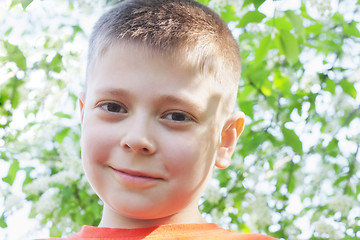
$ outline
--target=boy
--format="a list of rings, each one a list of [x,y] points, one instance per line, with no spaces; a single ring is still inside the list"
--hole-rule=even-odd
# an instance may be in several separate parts
[[[103,215],[99,227],[84,226],[80,233],[73,234],[67,239],[252,239],[265,240],[273,238],[257,234],[238,234],[223,229],[214,224],[206,223],[198,210],[198,202],[214,167],[225,168],[230,165],[231,157],[244,126],[244,115],[239,112],[232,113],[236,99],[238,81],[240,74],[240,60],[238,46],[230,31],[218,15],[208,8],[192,0],[128,0],[118,5],[100,18],[94,27],[89,46],[86,87],[80,98],[82,133],[81,143],[83,167],[91,185],[104,203]]]

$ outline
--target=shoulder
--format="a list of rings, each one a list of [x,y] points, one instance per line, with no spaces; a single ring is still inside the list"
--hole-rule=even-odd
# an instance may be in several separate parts
[[[154,227],[135,229],[100,228],[88,226],[84,226],[80,232],[71,235],[66,238],[58,239],[56,240],[63,240],[104,239],[123,239],[140,240],[144,239],[161,240],[213,240],[223,239],[230,240],[277,240],[272,237],[254,233],[236,233],[222,228],[215,224],[174,224],[172,225],[166,225]]]
[[[33,239],[36,240],[77,240],[82,239],[80,233],[76,233],[72,234],[65,238],[54,238],[38,239]]]
[[[192,237],[189,239],[205,239],[209,240],[216,239],[239,240],[276,240],[275,238],[268,236],[256,233],[238,233],[222,228],[215,224],[207,224],[202,226],[207,227],[207,229],[198,229],[198,231],[193,232],[189,235],[187,235]]]
[[[232,236],[229,238],[227,239],[238,240],[278,240],[272,237],[260,234],[254,233],[241,233],[243,234],[237,233],[232,233]]]
[[[220,239],[239,240],[278,240],[272,237],[260,234],[254,233],[240,233],[232,232],[228,230],[222,229],[224,230],[219,232],[216,234],[212,236],[214,237],[213,239]],[[213,238],[209,238],[211,239]]]

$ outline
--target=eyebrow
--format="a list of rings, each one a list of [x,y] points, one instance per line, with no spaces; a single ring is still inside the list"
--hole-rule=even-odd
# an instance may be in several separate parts
[[[183,95],[176,96],[170,95],[163,95],[159,97],[158,101],[160,102],[164,102],[171,103],[171,104],[185,106],[185,108],[190,109],[190,110],[195,112],[198,113],[202,112],[201,109],[201,107],[193,101],[187,97]]]
[[[115,88],[102,88],[104,89],[99,89],[95,91],[95,94],[100,96],[104,95],[108,96],[109,95],[113,97],[117,97],[120,96],[129,98],[130,97],[131,99],[131,95],[130,92],[124,89],[119,88],[113,89]]]
[[[185,106],[185,108],[189,109],[198,113],[202,112],[201,107],[188,97],[182,94],[178,96],[164,94],[155,100],[156,103],[160,103],[164,102],[176,105]],[[103,89],[99,89],[94,93],[97,95],[109,95],[113,97],[119,97],[119,96],[132,99],[134,98],[131,93],[127,90],[119,88],[105,88]]]

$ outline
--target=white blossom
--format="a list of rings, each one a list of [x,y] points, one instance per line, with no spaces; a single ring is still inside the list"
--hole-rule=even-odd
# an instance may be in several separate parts
[[[10,188],[6,185],[4,184],[0,184],[0,196],[5,196],[10,192]]]
[[[65,232],[70,232],[71,230],[71,226],[75,225],[74,224],[69,216],[64,216],[66,217],[61,217],[59,221],[60,222],[57,222],[56,226],[60,231]]]
[[[51,180],[49,176],[44,176],[36,179],[32,182],[28,184],[24,187],[24,191],[29,194],[33,194],[37,195],[41,193],[46,191],[49,187],[49,184]]]
[[[211,217],[212,217],[212,221],[217,222],[219,222],[223,215],[217,208],[213,208],[210,213]]]
[[[85,175],[82,175],[82,176],[78,182],[78,188],[81,189],[85,188],[86,192],[88,195],[92,195],[96,194],[92,187],[90,185]]]
[[[333,10],[331,5],[331,1],[315,0],[308,0],[308,5],[311,6],[311,9],[315,9],[320,17],[326,17],[330,16]]]
[[[238,15],[242,15],[244,12],[245,11],[241,11],[242,7],[242,6],[244,2],[243,0],[213,0],[209,2],[208,6],[220,14],[222,10],[223,7],[227,5],[231,5],[234,6],[236,14]]]
[[[267,203],[267,201],[265,197],[258,195],[254,196],[250,196],[252,197],[247,196],[247,201],[248,205],[245,209],[245,211],[249,213],[250,218],[250,222],[249,225],[253,227],[255,229],[263,228],[268,226],[272,224],[272,218],[270,209]]]
[[[347,216],[349,212],[354,205],[356,205],[356,201],[351,197],[347,195],[336,195],[331,198],[328,203],[328,208],[336,212],[340,212],[343,216]]]
[[[236,194],[231,194],[231,193],[227,195],[225,199],[225,205],[226,209],[230,209],[234,207],[234,198]]]
[[[333,240],[340,239],[342,234],[340,233],[338,228],[332,220],[328,219],[321,219],[314,223],[315,231],[319,236],[320,237],[329,239]]]
[[[210,213],[212,221],[212,222],[216,222],[218,225],[224,228],[228,228],[231,222],[231,218],[228,217],[224,212],[220,211],[216,208],[213,208]]]
[[[50,177],[50,183],[56,184],[55,183],[61,184],[68,185],[69,185],[75,181],[79,178],[79,174],[75,172],[72,170],[64,170],[57,173]]]
[[[35,208],[36,212],[42,214],[42,215],[46,215],[50,213],[55,209],[53,208],[58,208],[60,204],[60,198],[58,197],[59,189],[55,188],[51,188],[46,191],[46,192],[42,194],[38,201],[37,203],[36,201]]]
[[[306,90],[306,91],[310,91],[311,87],[315,85],[315,84],[319,84],[319,78],[316,72],[305,72],[305,73],[301,79],[300,84],[300,88]]]
[[[357,69],[353,71],[353,72],[348,78],[349,81],[354,83],[356,82],[360,82],[360,68],[357,68]]]
[[[222,7],[226,5],[229,2],[226,0],[213,0],[209,2],[208,6],[213,9],[219,13],[220,13]]]
[[[222,196],[220,192],[220,190],[218,182],[216,180],[212,180],[209,184],[204,193],[204,198],[208,201],[213,204],[217,204],[220,200]]]
[[[74,145],[70,140],[66,139],[58,146],[57,150],[59,153],[61,161],[60,166],[61,167],[72,170],[74,172],[79,174],[83,172],[81,164],[81,160],[77,151],[76,147],[74,147]]]
[[[19,209],[23,206],[24,200],[24,198],[16,194],[11,194],[6,197],[4,205],[6,210],[15,209],[15,210]]]

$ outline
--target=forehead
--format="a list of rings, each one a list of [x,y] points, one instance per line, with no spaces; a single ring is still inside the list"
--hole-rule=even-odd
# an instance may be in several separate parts
[[[112,57],[109,68],[114,65],[123,65],[128,69],[139,67],[139,60],[147,60],[147,63],[142,65],[142,69],[146,69],[160,70],[165,68],[178,73],[179,74],[184,75],[184,81],[187,79],[210,86],[211,85],[216,85],[217,81],[216,70],[216,57],[211,55],[205,55],[203,51],[181,47],[171,50],[155,49],[144,44],[122,41],[118,41],[110,44],[99,52],[97,56],[89,66],[86,81],[86,87],[89,81],[94,78],[95,70],[99,69],[99,67],[105,64],[106,60]]]

